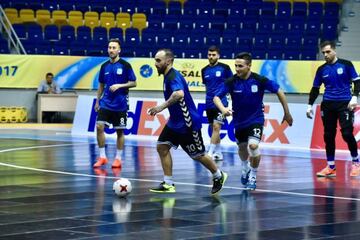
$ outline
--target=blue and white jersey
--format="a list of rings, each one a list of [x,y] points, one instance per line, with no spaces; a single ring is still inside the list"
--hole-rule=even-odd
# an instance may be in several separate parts
[[[334,101],[350,101],[352,95],[351,91],[351,87],[352,81],[356,81],[360,80],[360,78],[357,73],[351,61],[346,60],[342,59],[338,59],[334,64],[330,64],[326,63],[320,66],[317,70],[313,84],[313,87],[319,88],[324,83],[325,88],[323,100]]]
[[[201,70],[202,76],[202,81],[206,88],[206,109],[216,109],[216,105],[215,107],[213,100],[215,94],[223,85],[225,80],[233,76],[231,69],[227,64],[221,63],[219,63],[213,66],[208,65]],[[225,96],[221,99],[224,106],[228,106],[228,102],[226,96]]]
[[[102,64],[99,74],[99,82],[104,84],[104,91],[99,103],[101,108],[107,109],[113,111],[128,111],[128,88],[121,88],[114,92],[110,92],[110,87],[114,84],[124,84],[130,81],[136,81],[136,77],[130,64],[123,59],[119,59],[116,63],[111,63],[110,60]]]
[[[184,91],[184,96],[181,100],[170,106],[168,108],[170,115],[167,126],[173,130],[180,133],[185,133],[191,130],[200,130],[201,128],[200,116],[197,111],[196,107],[192,98],[186,81],[182,75],[178,71],[173,68],[171,68],[169,72],[164,76],[164,85],[163,83],[164,90],[164,94],[165,100],[169,99],[173,92],[180,90]]]
[[[220,99],[228,93],[230,93],[232,101],[233,121],[235,129],[241,129],[246,128],[254,124],[264,124],[263,102],[263,98],[265,90],[267,90],[273,93],[277,93],[280,87],[277,83],[255,73],[251,73],[248,79],[245,80],[238,77],[236,74],[232,77],[227,80],[224,85],[216,94]]]

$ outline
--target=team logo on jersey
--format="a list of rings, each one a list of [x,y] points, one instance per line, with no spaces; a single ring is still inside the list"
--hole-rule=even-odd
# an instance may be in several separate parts
[[[256,93],[254,92],[258,92],[258,86],[256,85],[252,85],[251,88],[251,92]]]
[[[221,71],[216,71],[215,75],[216,73],[216,77],[220,77],[221,75]]]
[[[118,68],[117,70],[117,74],[120,75],[122,75],[123,71],[123,69],[122,68]]]
[[[343,74],[343,69],[342,68],[338,68],[337,71],[337,72],[339,75]]]

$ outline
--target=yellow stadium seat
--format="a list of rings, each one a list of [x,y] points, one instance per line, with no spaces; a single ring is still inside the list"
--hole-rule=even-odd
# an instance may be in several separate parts
[[[84,25],[83,14],[81,11],[76,11],[72,10],[74,11],[69,11],[68,16],[68,18],[69,24],[75,28],[75,32],[79,26],[83,26]]]
[[[117,27],[122,28],[124,33],[126,29],[131,27],[130,14],[128,13],[120,12],[116,14]]]
[[[36,11],[36,19],[37,23],[43,27],[43,30],[45,26],[51,24],[51,18],[50,11],[45,9],[40,9]]]
[[[91,11],[87,11],[86,13],[85,11],[84,18],[85,26],[87,26],[91,28],[92,30],[95,27],[99,26],[99,14],[97,12]]]
[[[115,17],[114,13],[110,12],[102,12],[100,15],[100,26],[103,27],[105,27],[109,32],[109,29],[114,27],[116,26]]]
[[[132,16],[132,27],[138,29],[140,34],[143,29],[147,28],[147,19],[145,14],[141,13],[134,13]]]
[[[5,8],[4,10],[7,17],[9,19],[10,23],[14,24],[15,23],[20,23],[22,22],[18,15],[18,13],[17,9],[13,8]]]
[[[62,10],[54,10],[52,13],[52,20],[53,24],[58,25],[56,26],[60,27],[64,25],[66,25],[68,24],[66,12]]]
[[[35,14],[33,10],[31,9],[21,9],[19,13],[19,16],[22,22],[25,23],[34,23],[35,21]]]

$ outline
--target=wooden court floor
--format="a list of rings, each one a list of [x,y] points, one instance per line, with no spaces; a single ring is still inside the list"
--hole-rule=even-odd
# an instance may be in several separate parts
[[[264,149],[258,176],[258,190],[250,192],[244,190],[240,181],[241,166],[235,148],[224,149],[224,161],[217,164],[230,175],[226,186],[217,198],[210,195],[211,175],[201,166],[192,160],[181,150],[173,151],[174,170],[177,192],[173,194],[157,194],[149,192],[149,188],[158,184],[162,179],[162,170],[156,151],[154,142],[126,140],[122,171],[113,171],[110,165],[96,171],[91,167],[97,155],[96,139],[92,137],[72,137],[67,131],[46,129],[0,129],[0,239],[137,239],[272,239],[276,240],[317,239],[360,239],[360,178],[349,178],[350,164],[347,154],[341,152],[337,162],[338,176],[333,179],[316,178],[314,173],[324,167],[324,152],[309,152],[269,149]],[[131,180],[133,191],[126,199],[117,198],[112,191],[112,183],[120,177],[125,177]],[[109,140],[107,146],[108,155],[112,160],[115,150],[114,140]]]

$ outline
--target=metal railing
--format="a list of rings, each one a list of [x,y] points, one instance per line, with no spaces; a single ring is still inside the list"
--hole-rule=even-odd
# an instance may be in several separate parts
[[[8,38],[8,45],[9,49],[13,49],[13,52],[14,50],[16,54],[22,54],[26,55],[26,52],[14,29],[11,23],[7,17],[4,10],[0,4],[0,29],[4,29]]]

